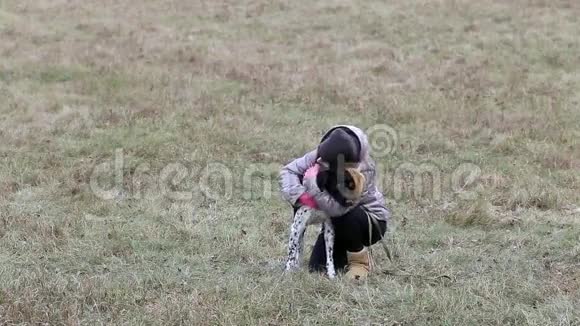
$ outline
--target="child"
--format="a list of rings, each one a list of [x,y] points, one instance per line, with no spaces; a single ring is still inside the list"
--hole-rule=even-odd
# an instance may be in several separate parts
[[[282,195],[295,209],[304,205],[324,211],[330,217],[335,229],[334,261],[336,270],[347,269],[346,278],[365,280],[370,270],[368,247],[380,240],[385,234],[390,213],[385,204],[383,195],[376,185],[375,163],[370,156],[370,147],[366,134],[360,129],[354,126],[340,125],[332,128],[323,136],[318,148],[295,160],[284,167],[280,173],[280,183]],[[344,179],[344,168],[354,168],[362,173],[364,182],[360,199],[353,203],[346,203],[340,195],[341,183]],[[313,271],[323,271],[326,262],[323,233],[320,233],[313,248],[308,267]],[[319,188],[322,179],[326,186]],[[326,173],[324,177],[320,179],[321,173]]]

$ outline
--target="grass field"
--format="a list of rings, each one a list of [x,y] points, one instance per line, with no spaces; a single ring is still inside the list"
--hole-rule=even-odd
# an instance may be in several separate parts
[[[580,2],[572,0],[305,1],[67,0],[0,0],[0,324],[90,324],[285,325],[289,324],[430,325],[580,325]],[[278,197],[277,173],[281,165],[313,148],[324,131],[336,123],[350,123],[371,131],[382,186],[393,214],[387,241],[395,257],[390,262],[379,244],[372,250],[377,266],[367,285],[355,285],[304,272],[282,275],[290,216],[289,206]]]

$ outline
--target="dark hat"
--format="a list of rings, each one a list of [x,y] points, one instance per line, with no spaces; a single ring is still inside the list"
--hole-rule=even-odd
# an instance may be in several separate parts
[[[361,159],[361,146],[360,141],[356,135],[347,128],[339,127],[332,130],[323,137],[318,147],[318,155],[322,160],[331,164],[336,163],[341,155],[343,156],[344,162],[351,163],[358,163]]]

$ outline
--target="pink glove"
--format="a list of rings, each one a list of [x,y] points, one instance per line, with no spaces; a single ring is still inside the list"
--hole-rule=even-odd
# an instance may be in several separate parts
[[[307,169],[304,175],[304,178],[316,178],[317,175],[319,171],[320,166],[317,164],[315,164],[315,165]]]
[[[299,198],[298,201],[301,205],[306,206],[317,210],[318,206],[316,202],[312,196],[307,193],[303,193]]]
[[[317,204],[313,197],[309,194],[308,193],[304,193],[299,197],[298,201],[301,205],[316,209],[318,208]],[[317,175],[319,171],[319,166],[320,165],[316,164],[315,165],[307,169],[305,173],[304,174],[304,178],[316,178]]]

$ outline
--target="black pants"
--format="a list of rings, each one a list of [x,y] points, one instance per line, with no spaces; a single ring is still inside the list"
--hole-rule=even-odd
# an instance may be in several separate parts
[[[366,211],[359,206],[354,208],[344,215],[339,217],[334,217],[331,219],[335,230],[334,259],[335,269],[342,270],[348,265],[346,251],[355,252],[362,250],[365,246],[369,246],[381,240],[385,233],[387,226],[385,221],[379,221],[371,217],[370,222]],[[311,271],[323,271],[326,267],[326,256],[324,236],[322,232],[318,237],[313,248],[309,263],[309,267]],[[369,221],[371,225],[369,234]]]

